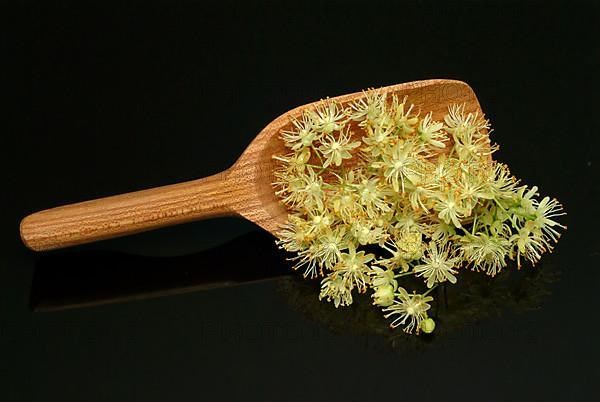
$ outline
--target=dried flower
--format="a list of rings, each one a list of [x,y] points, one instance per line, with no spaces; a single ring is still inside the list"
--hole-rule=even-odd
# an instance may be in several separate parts
[[[474,235],[468,233],[461,238],[461,250],[464,258],[467,263],[472,264],[473,269],[485,271],[489,276],[495,276],[502,268],[506,266],[506,258],[508,255],[510,241],[502,237],[496,236],[491,236],[484,233],[478,233]]]
[[[322,155],[326,158],[323,164],[324,169],[331,164],[339,167],[344,159],[348,159],[352,157],[351,150],[361,145],[359,141],[351,142],[351,138],[347,130],[345,133],[341,133],[336,137],[330,134],[325,136],[321,141],[321,145],[319,149]]]
[[[451,105],[445,116],[416,113],[406,97],[388,96],[379,90],[366,91],[362,98],[344,105],[328,99],[318,104],[316,108],[305,110],[280,135],[289,153],[273,157],[281,165],[275,172],[275,193],[290,211],[287,222],[281,226],[276,244],[293,254],[293,268],[302,272],[305,277],[322,277],[319,298],[332,302],[337,307],[352,304],[352,291],[365,292],[371,288],[373,304],[382,307],[386,317],[393,317],[391,327],[403,326],[406,332],[433,332],[436,323],[426,315],[433,298],[428,293],[440,283],[456,283],[460,267],[466,266],[493,276],[506,267],[509,260],[516,260],[519,269],[524,259],[536,264],[544,252],[551,252],[565,226],[555,220],[565,213],[557,200],[546,197],[539,200],[538,188],[520,185],[507,166],[493,160],[491,156],[498,146],[490,143],[490,123],[477,113],[469,113],[463,105]],[[410,293],[398,285],[405,275],[424,279],[428,291],[423,294]]]
[[[460,261],[461,257],[451,257],[449,249],[449,244],[445,243],[438,248],[436,242],[432,241],[429,244],[422,259],[423,264],[415,266],[414,270],[417,277],[424,277],[428,288],[432,288],[437,283],[448,281],[452,283],[456,283],[457,279],[454,275],[457,273],[456,266]]]
[[[418,117],[411,114],[414,105],[410,105],[406,110],[405,106],[407,101],[407,97],[403,98],[402,102],[399,101],[398,97],[394,95],[392,99],[392,105],[391,107],[393,115],[393,121],[399,136],[406,136],[413,133],[418,122]]]
[[[445,142],[447,141],[447,137],[443,130],[444,124],[439,122],[432,121],[432,114],[430,111],[421,121],[417,129],[417,133],[418,137],[424,144],[432,146],[438,148],[445,148]]]
[[[352,304],[353,299],[352,298],[351,289],[346,284],[341,276],[337,276],[331,277],[329,276],[321,281],[321,291],[319,296],[319,300],[325,298],[329,301],[333,301],[336,308],[340,306],[346,306]]]
[[[427,313],[430,307],[429,302],[433,300],[431,296],[426,296],[414,293],[410,294],[403,288],[398,288],[397,298],[392,305],[382,310],[385,312],[389,312],[384,316],[387,318],[398,315],[397,316],[390,325],[393,329],[403,324],[405,332],[410,333],[416,329],[417,333],[419,332],[421,322],[428,318]]]
[[[395,146],[382,155],[382,161],[375,162],[370,165],[374,168],[382,168],[385,179],[392,184],[393,191],[397,192],[401,189],[404,194],[406,181],[411,181],[412,184],[418,183],[421,176],[420,169],[420,161],[416,153],[414,143],[410,142],[398,141]]]
[[[295,151],[297,151],[310,146],[320,135],[314,130],[313,130],[311,117],[308,113],[304,113],[300,119],[292,120],[293,130],[281,130],[281,137],[288,147]]]
[[[344,111],[336,102],[329,100],[323,102],[313,111],[308,111],[308,116],[310,119],[312,129],[319,133],[328,134],[341,129],[347,117]]]
[[[343,277],[346,283],[350,285],[350,289],[356,287],[360,293],[365,292],[370,281],[368,262],[374,259],[374,254],[365,254],[365,251],[357,252],[354,246],[351,243],[348,253],[342,253],[338,264],[334,268],[334,272],[336,276],[338,275]]]

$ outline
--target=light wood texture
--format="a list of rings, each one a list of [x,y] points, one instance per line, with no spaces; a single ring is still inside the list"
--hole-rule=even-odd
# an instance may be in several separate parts
[[[296,108],[282,115],[267,125],[251,143],[233,166],[221,173],[202,179],[53,208],[32,214],[23,219],[20,226],[21,238],[26,246],[37,251],[61,248],[135,233],[191,221],[215,217],[237,215],[250,220],[271,233],[276,233],[279,223],[285,221],[287,212],[274,193],[272,186],[276,164],[271,155],[288,153],[278,135],[281,129],[289,128],[291,118],[299,117],[304,108],[309,107],[315,103]],[[386,93],[408,96],[408,102],[424,112],[433,111],[433,119],[441,119],[451,104],[465,104],[465,110],[469,112],[480,111],[480,106],[474,92],[465,82],[439,79],[406,83],[382,88]],[[363,96],[362,91],[333,98],[343,104]]]

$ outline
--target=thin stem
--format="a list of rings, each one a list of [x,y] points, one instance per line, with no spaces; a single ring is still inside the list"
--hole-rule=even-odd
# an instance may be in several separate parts
[[[424,293],[423,296],[426,296],[439,286],[439,285],[436,284],[436,285],[431,288]]]
[[[311,148],[314,152],[314,153],[318,158],[321,164],[321,167],[324,163],[324,162],[321,156],[319,151],[312,145],[311,144]]]

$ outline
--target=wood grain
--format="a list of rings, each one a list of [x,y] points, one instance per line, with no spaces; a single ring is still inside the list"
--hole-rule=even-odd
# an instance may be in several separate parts
[[[37,251],[61,248],[135,233],[191,221],[221,216],[237,215],[250,220],[271,233],[276,233],[279,223],[286,221],[287,212],[275,195],[271,185],[276,164],[271,155],[288,153],[278,135],[281,129],[289,128],[291,119],[299,117],[304,108],[314,106],[315,102],[294,109],[280,116],[267,125],[251,143],[233,166],[221,173],[202,179],[53,208],[32,214],[23,219],[20,226],[21,238],[26,246]],[[451,104],[464,104],[467,112],[481,111],[479,103],[473,91],[465,82],[439,79],[406,83],[382,88],[386,93],[408,96],[408,102],[424,112],[433,112],[433,119],[441,119]],[[343,104],[363,96],[361,92],[331,98]]]

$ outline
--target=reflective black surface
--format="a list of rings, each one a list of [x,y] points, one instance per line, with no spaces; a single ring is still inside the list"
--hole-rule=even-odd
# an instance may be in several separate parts
[[[85,251],[42,256],[36,263],[31,291],[31,306],[34,311],[49,311],[142,299],[252,283],[281,277],[290,274],[285,255],[277,248],[271,235],[263,231],[254,231],[226,243],[198,253],[174,257],[153,257],[106,251]]]
[[[23,9],[29,30],[15,45],[27,59],[25,83],[15,85],[28,96],[24,109],[6,119],[18,123],[2,132],[3,174],[0,279],[0,401],[374,401],[378,400],[461,401],[594,401],[600,393],[599,299],[600,275],[598,139],[599,6],[593,3],[454,3],[441,6],[422,1],[399,5],[384,1],[278,4],[261,0],[242,3],[176,1],[84,6],[75,2],[31,5]],[[294,276],[270,237],[250,223],[231,218],[200,222],[40,255],[24,249],[18,237],[18,221],[28,213],[65,203],[203,177],[228,167],[266,123],[288,109],[322,97],[413,80],[439,77],[463,79],[473,87],[495,130],[492,138],[502,146],[496,157],[510,166],[514,174],[565,204],[568,229],[553,254],[545,256],[539,266],[507,271],[494,280],[464,271],[457,285],[438,290],[433,308],[438,324],[433,336],[413,337],[391,330],[367,297],[358,297],[353,307],[336,309],[317,300],[318,286]]]

